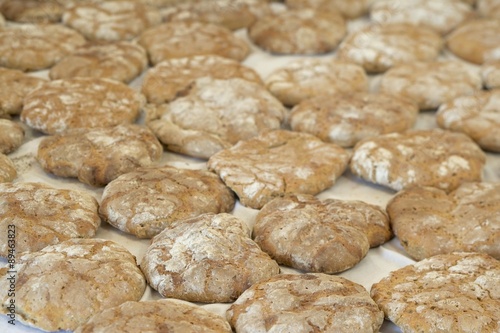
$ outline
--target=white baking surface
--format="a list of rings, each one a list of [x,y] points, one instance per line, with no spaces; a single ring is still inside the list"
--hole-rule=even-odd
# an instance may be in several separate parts
[[[377,282],[390,272],[415,262],[407,256],[395,237],[389,242],[377,248],[371,249],[366,256],[358,265],[338,275],[344,277],[362,285],[369,291],[373,283]],[[19,170],[20,176],[13,182],[25,182],[32,181],[45,183],[57,188],[77,189],[86,191],[92,194],[100,201],[103,189],[90,187],[75,180],[57,177],[44,172],[34,158],[40,141],[43,135],[38,132],[34,132],[25,127],[27,131],[27,135],[24,145],[10,155]],[[333,198],[349,200],[359,200],[384,207],[395,192],[391,190],[365,182],[346,171],[343,176],[339,178],[335,185],[319,194],[319,198]],[[301,58],[300,56],[274,56],[260,50],[252,45],[252,53],[243,63],[255,69],[264,79],[274,70],[291,61]],[[97,232],[96,238],[104,238],[120,243],[133,253],[140,262],[149,244],[150,240],[138,239],[134,236],[126,234],[104,223]],[[205,161],[191,158],[174,153],[164,152],[160,164],[167,164],[182,168],[206,168]],[[500,154],[487,153],[487,164],[484,170],[483,181],[500,181]],[[39,333],[43,331],[24,325],[17,321],[15,326],[8,323],[8,317],[0,315],[0,333]],[[244,220],[251,228],[258,211],[244,207],[237,203],[232,213]],[[414,127],[419,129],[436,128],[435,117],[435,112],[421,112]],[[198,304],[201,306],[223,316],[230,304]],[[386,320],[380,331],[384,333],[402,332],[393,324]],[[157,292],[148,287],[142,300],[150,300],[162,298]],[[349,31],[366,24],[366,19],[349,22]],[[371,90],[376,92],[379,76],[371,76]],[[144,74],[129,85],[139,90]],[[282,267],[282,273],[301,273],[293,269]],[[247,39],[245,31],[241,30],[236,32],[239,37]],[[37,76],[47,77],[47,71],[32,73]],[[334,57],[332,53],[321,57],[329,58]],[[5,264],[6,260],[0,259],[0,264]],[[443,57],[452,57],[448,53]]]

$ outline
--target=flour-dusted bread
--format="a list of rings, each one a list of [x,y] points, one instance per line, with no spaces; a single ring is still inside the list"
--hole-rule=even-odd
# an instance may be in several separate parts
[[[265,83],[270,92],[274,95],[284,104],[288,106],[293,106],[308,98],[326,94],[345,93],[368,90],[368,79],[364,70],[361,66],[348,62],[330,59],[305,58],[290,62],[284,66],[275,70],[265,79]]]
[[[337,333],[350,333],[354,332],[373,333],[379,332],[384,318],[383,313],[377,306],[363,286],[338,276],[317,273],[315,274],[281,274],[264,281],[255,284],[241,295],[231,306],[226,313],[228,320],[237,333],[274,332],[314,332]]]
[[[47,331],[74,330],[95,314],[105,309],[116,306],[127,301],[138,301],[143,295],[146,285],[144,277],[136,263],[135,257],[122,246],[111,241],[99,239],[71,239],[56,245],[48,246],[37,252],[21,254],[17,254],[15,267],[16,273],[16,293],[15,297],[16,319],[25,324]],[[5,290],[9,290],[10,265],[0,268],[0,287]],[[1,298],[2,305],[0,312],[6,314],[9,310],[5,307],[10,304],[10,297],[5,293]]]
[[[38,147],[37,159],[44,170],[57,176],[78,178],[83,183],[95,186],[103,186],[121,175],[132,171],[140,167],[150,166],[159,160],[163,151],[162,145],[148,128],[137,125],[127,124],[109,128],[83,129],[68,130],[63,134],[56,135],[43,138]]]
[[[232,333],[231,328],[228,322],[221,316],[188,302],[172,299],[162,299],[151,301],[129,301],[115,307],[107,309],[95,315],[87,322],[76,329],[75,333],[117,332],[126,333],[135,333],[147,330],[154,332],[183,333]]]
[[[251,68],[243,65],[239,62],[235,60],[214,55],[199,55],[165,60],[149,70],[145,76],[142,87],[142,92],[146,97],[149,103],[158,104],[167,103],[187,93],[197,79],[207,76],[216,79],[224,80],[234,78],[241,78],[259,84],[263,83],[259,75]]]
[[[350,162],[350,170],[356,175],[370,182],[391,188],[397,191],[417,185],[426,186],[433,186],[449,192],[458,187],[461,183],[481,180],[483,167],[486,161],[486,157],[480,147],[464,134],[436,129],[431,130],[411,130],[404,133],[395,133],[382,135],[360,141],[354,148],[353,156]]]
[[[451,253],[459,251],[487,253],[500,261],[500,183],[483,183],[465,183],[452,192],[448,194],[441,190],[430,187],[416,187],[400,192],[388,203],[387,210],[391,219],[391,224],[397,237],[408,254],[415,259],[419,260],[439,254]]]
[[[386,317],[400,327],[403,332],[424,332],[428,333],[449,332],[476,332],[491,333],[500,331],[500,280],[500,262],[486,254],[470,253],[454,253],[434,256],[392,272],[371,288],[371,296],[384,312]]]
[[[485,150],[496,152],[500,152],[500,89],[495,89],[490,91],[482,91],[470,96],[462,96],[441,105],[436,115],[437,124],[442,128],[466,134]]]
[[[250,231],[244,222],[231,214],[222,214],[204,214],[193,218],[175,221],[166,227],[161,233],[154,238],[141,263],[141,267],[150,285],[165,297],[181,299],[189,301],[210,303],[223,302],[232,302],[244,291],[252,285],[280,273],[279,265],[265,253],[258,246],[250,237]]]
[[[313,8],[320,10],[337,10],[345,17],[349,19],[353,19],[365,15],[368,11],[371,0],[352,0],[348,1],[342,0],[285,0],[285,3],[288,8],[296,9]]]
[[[376,73],[383,72],[396,65],[418,61],[428,61],[435,60],[438,56],[444,44],[442,37],[436,32],[431,29],[424,26],[417,26],[407,23],[394,23],[390,24],[372,24],[358,30],[349,34],[340,45],[337,54],[339,59],[352,62],[361,66],[368,72]]]
[[[287,111],[281,103],[261,85],[242,79],[236,78],[221,80],[205,77],[195,80],[190,89],[181,97],[174,100],[168,104],[148,107],[149,119],[147,124],[159,139],[169,150],[191,156],[202,158],[208,158],[223,149],[228,148],[242,140],[252,138],[267,130],[279,129],[284,121]]]
[[[103,40],[108,41],[129,40],[138,36],[144,31],[151,27],[161,23],[161,16],[158,11],[135,1],[109,1],[97,2],[78,3],[65,11],[62,17],[63,23],[79,32],[90,40]]]
[[[181,22],[168,22],[149,29],[142,34],[138,41],[147,51],[149,56],[150,62],[154,65],[168,59],[199,55],[208,55],[212,54],[240,61],[246,58],[250,51],[248,44],[243,40],[234,35],[230,30],[224,27],[208,23],[179,21]]]
[[[140,238],[151,238],[159,233],[166,227],[176,220],[193,217],[207,213],[218,213],[229,212],[233,209],[235,202],[234,194],[224,184],[217,175],[206,170],[197,170],[181,169],[169,166],[156,166],[158,167],[141,168],[121,176],[108,184],[104,189],[100,209],[100,213],[104,220],[122,231],[133,234]]]
[[[443,35],[447,34],[457,26],[472,16],[473,11],[471,6],[461,1],[453,0],[442,0],[438,1],[432,0],[407,0],[403,1],[395,0],[376,0],[370,8],[370,17],[376,24],[395,23],[408,23],[419,26],[424,26],[430,28]]]
[[[0,5],[0,12],[5,16],[7,20],[22,23],[56,23],[60,21],[65,8],[64,2],[60,1],[22,0],[4,0]]]
[[[121,41],[112,43],[91,43],[78,49],[73,53],[63,59],[50,69],[49,75],[51,79],[60,79],[78,77],[92,77],[112,79],[126,83],[131,81],[138,76],[146,69],[148,62],[146,51],[138,44],[126,41]]]
[[[274,130],[263,133],[255,138],[242,141],[230,148],[221,151],[211,157],[208,161],[208,168],[215,171],[225,183],[229,187],[237,194],[241,204],[248,207],[259,209],[273,198],[292,193],[299,194],[316,194],[332,186],[346,168],[350,157],[349,153],[337,145],[323,142],[318,138],[310,134],[280,130]]]
[[[74,128],[108,128],[123,124],[133,123],[138,117],[141,109],[145,103],[145,98],[138,92],[124,84],[114,80],[95,78],[71,78],[51,81],[26,96],[20,119],[30,127],[47,134],[57,134]]]
[[[25,133],[23,127],[19,123],[5,119],[0,119],[0,153],[4,154],[8,154],[16,150],[23,142]]]
[[[489,89],[500,88],[500,60],[495,60],[497,61],[492,61],[484,63],[481,68],[481,74],[483,81],[484,86]]]
[[[380,83],[380,92],[397,95],[411,99],[416,102],[421,110],[435,109],[449,100],[460,96],[471,95],[478,91],[482,88],[482,80],[478,70],[462,62],[455,60],[441,60],[443,61],[421,62],[408,63],[396,66],[387,71],[382,77]]]
[[[199,0],[195,1],[186,1],[177,5],[164,8],[161,12],[163,21],[168,22],[184,21],[209,23],[223,26],[231,30],[235,30],[248,27],[258,18],[263,16],[271,14],[271,8],[267,0],[212,0],[210,1]]]
[[[49,245],[57,244],[72,238],[89,238],[94,236],[101,222],[98,212],[98,204],[96,199],[89,194],[81,191],[73,190],[59,189],[40,183],[2,183],[0,187],[0,230],[6,236],[11,225],[17,230],[15,247],[16,253],[38,251]],[[10,249],[7,237],[0,240],[0,256],[7,257]]]
[[[11,159],[7,156],[1,153],[0,154],[0,183],[7,182],[9,182],[13,180],[17,177],[17,173],[16,168]]]
[[[76,48],[85,44],[85,38],[77,32],[61,25],[51,24],[25,24],[21,25],[12,25],[0,30],[0,66],[25,71],[33,71],[45,69],[52,66],[67,55],[73,52]]]
[[[403,132],[411,128],[416,120],[419,110],[416,104],[411,100],[383,93],[353,92],[355,93],[321,95],[304,100],[293,108],[287,118],[292,130],[312,134],[327,142],[331,142],[344,147],[352,147],[362,139],[392,132]]]
[[[477,10],[480,15],[485,17],[489,17],[493,18],[500,19],[500,2],[497,0],[477,0]]]
[[[278,54],[320,54],[329,52],[336,48],[346,33],[346,24],[341,14],[335,10],[317,10],[310,8],[289,10],[261,17],[256,20],[248,29],[248,36],[256,45],[267,51]]]
[[[257,215],[253,231],[253,238],[259,246],[280,264],[309,272],[336,273],[349,269],[362,260],[367,253],[369,248],[383,244],[392,237],[388,217],[383,209],[360,201],[345,201],[330,199],[320,200],[311,195],[290,195],[283,198],[276,198],[266,204]]]
[[[467,22],[460,26],[447,36],[447,47],[452,53],[461,58],[472,63],[479,64],[489,61],[500,60],[500,19],[491,18],[489,19],[478,19]]]
[[[0,85],[3,89],[0,89],[0,118],[9,117],[12,115],[20,114],[23,106],[23,101],[26,95],[32,91],[42,86],[47,81],[44,79],[32,76],[17,70],[5,68],[0,68]]]

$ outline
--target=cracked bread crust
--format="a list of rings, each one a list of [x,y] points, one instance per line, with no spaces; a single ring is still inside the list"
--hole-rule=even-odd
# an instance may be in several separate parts
[[[391,219],[391,224],[402,245],[408,254],[417,261],[434,255],[454,252],[458,251],[486,253],[500,261],[500,183],[483,183],[465,183],[452,192],[448,194],[441,190],[429,187],[416,187],[400,192],[388,203],[387,210]]]
[[[368,11],[370,3],[370,0],[352,0],[348,1],[340,0],[286,0],[285,3],[288,8],[295,9],[313,8],[321,10],[336,10],[340,12],[345,18],[352,19],[365,15]]]
[[[202,22],[220,25],[225,27],[231,30],[235,30],[248,27],[259,17],[271,14],[271,9],[267,0],[223,0],[201,1],[191,1],[166,8],[161,11],[164,22],[186,21],[195,22]]]
[[[171,297],[189,301],[210,303],[221,302],[232,302],[245,290],[255,283],[280,273],[279,265],[259,248],[257,244],[249,237],[250,231],[244,222],[229,214],[204,214],[197,217],[177,221],[169,225],[158,235],[154,238],[141,263],[141,267],[150,285],[165,297]]]
[[[376,73],[383,72],[396,65],[406,63],[418,61],[430,61],[437,58],[444,44],[442,37],[431,29],[406,23],[391,23],[393,24],[374,25],[370,25],[348,35],[340,45],[337,54],[339,59],[352,62],[361,66],[368,72]]]
[[[12,161],[9,157],[1,153],[0,154],[0,183],[9,182],[13,181],[17,176],[17,172],[15,166]]]
[[[467,61],[477,64],[482,64],[488,61],[500,60],[500,19],[480,19],[469,21],[460,26],[447,36],[447,46],[450,51],[457,56]]]
[[[500,60],[496,60],[498,61],[493,61],[487,62],[481,66],[481,74],[483,81],[485,87],[489,89],[500,88]]]
[[[228,29],[221,26],[196,22],[181,22],[168,22],[149,29],[141,35],[138,41],[147,51],[149,55],[150,62],[154,65],[168,59],[199,55],[208,55],[212,54],[240,61],[244,60],[250,52],[250,48],[245,41],[237,37]]]
[[[370,17],[376,24],[399,23],[407,23],[419,26],[424,26],[430,28],[443,35],[445,35],[472,16],[473,11],[471,6],[461,1],[451,0],[442,0],[438,1],[432,0],[408,0],[404,1],[384,0],[379,0],[374,2],[370,9]]]
[[[23,323],[46,331],[73,330],[85,322],[93,315],[107,308],[116,306],[127,301],[138,301],[143,295],[146,285],[144,277],[136,264],[135,257],[123,247],[111,241],[96,239],[71,239],[56,245],[47,246],[40,251],[22,255],[17,258],[16,267],[17,274],[16,293],[16,319]],[[9,267],[0,268],[0,287],[8,291],[10,282],[7,280]],[[0,311],[5,314],[10,312],[6,307],[10,303],[6,293],[1,299],[2,305]]]
[[[389,276],[374,284],[371,290],[371,296],[384,312],[386,317],[397,325],[405,332],[426,332],[430,333],[445,332],[498,332],[500,328],[500,280],[500,265],[499,261],[485,254],[471,253],[452,253],[432,257],[392,272]]]
[[[0,3],[0,12],[5,15],[6,20],[24,23],[56,23],[60,21],[64,10],[64,2],[56,1],[26,0],[6,0]]]
[[[105,129],[76,129],[67,131],[63,134],[45,137],[38,146],[37,160],[45,171],[61,177],[70,177],[77,178],[83,183],[95,186],[103,186],[121,175],[141,167],[150,166],[159,160],[163,151],[162,145],[148,128],[137,125],[127,124]]]
[[[135,122],[141,109],[145,103],[145,98],[133,89],[122,83],[114,80],[95,78],[73,78],[51,81],[45,84],[40,88],[28,94],[24,100],[24,106],[20,119],[29,126],[47,134],[59,134],[69,129],[80,128],[105,128]]]
[[[3,89],[0,89],[0,118],[20,114],[23,106],[23,100],[27,94],[43,85],[47,80],[29,75],[17,70],[5,68],[0,68],[0,85]]]
[[[75,5],[66,10],[62,16],[62,20],[64,24],[78,31],[88,39],[93,40],[109,41],[130,40],[138,36],[144,31],[151,27],[161,23],[161,16],[158,11],[135,1],[106,1],[104,2],[84,3]]]
[[[17,230],[23,230],[16,235],[16,252],[32,252],[40,250],[49,245],[57,244],[72,238],[89,238],[94,236],[101,222],[98,212],[98,204],[96,199],[83,191],[57,189],[41,183],[5,183],[0,185],[0,230],[7,236],[9,225],[14,225]],[[6,237],[0,241],[0,256],[8,257],[8,243]]]
[[[148,62],[146,51],[142,47],[135,43],[124,41],[112,43],[92,43],[78,49],[73,53],[63,59],[50,69],[49,75],[52,80],[58,79],[78,77],[94,77],[112,79],[126,83],[131,81],[146,69]]]
[[[230,212],[234,207],[235,201],[234,194],[224,184],[217,175],[206,170],[196,170],[180,169],[169,166],[141,168],[121,176],[109,183],[104,189],[100,209],[101,216],[110,224],[122,231],[133,234],[140,238],[151,238],[159,233],[174,221],[207,213],[215,213]]]
[[[461,183],[473,181],[480,181],[482,177],[482,170],[486,161],[486,157],[483,151],[470,138],[463,134],[446,131],[439,129],[431,130],[411,130],[404,133],[395,133],[383,135],[361,141],[355,146],[352,158],[350,162],[350,170],[356,175],[370,182],[391,188],[396,191],[415,186],[433,186],[449,192],[458,187]]]
[[[253,208],[258,209],[274,198],[283,196],[290,193],[316,194],[327,188],[331,187],[346,168],[350,157],[349,153],[337,145],[323,142],[318,138],[310,134],[280,130],[274,130],[265,132],[254,138],[240,142],[231,148],[223,150],[211,157],[208,161],[208,168],[215,171],[225,183],[229,187],[237,194],[242,205]]]
[[[267,15],[257,19],[248,29],[248,36],[255,44],[267,51],[278,54],[319,54],[326,53],[333,50],[340,42],[346,33],[346,24],[341,14],[337,11],[332,9],[327,11],[317,10],[310,8],[295,10],[292,9],[279,13]]]
[[[185,333],[189,332],[216,333],[232,333],[231,328],[228,322],[222,317],[214,313],[193,304],[173,299],[160,299],[153,301],[144,301],[138,302],[130,301],[104,311],[94,316],[87,322],[76,329],[74,333],[116,332],[127,333],[135,333],[147,329],[153,332],[174,332]]]
[[[85,38],[77,32],[61,25],[53,24],[22,24],[24,25],[11,26],[0,29],[0,66],[25,71],[35,71],[45,69],[52,66],[64,57],[74,52],[76,48],[85,44]]]
[[[165,60],[149,70],[144,78],[142,88],[142,92],[146,97],[149,103],[158,104],[166,103],[171,101],[186,94],[197,79],[208,76],[214,79],[222,79],[240,78],[254,83],[263,84],[259,75],[252,69],[241,64],[237,61],[230,59],[214,55],[199,55]]]
[[[361,66],[343,61],[327,59],[301,59],[290,63],[283,67],[273,72],[265,79],[265,83],[269,91],[275,96],[284,104],[288,106],[293,106],[306,99],[321,95],[337,93],[344,94],[359,91],[368,91],[368,79],[364,70]]]
[[[345,94],[333,94],[317,96],[303,101],[294,107],[288,117],[288,122],[293,130],[312,134],[327,142],[331,142],[344,147],[351,147],[361,140],[370,137],[393,132],[403,132],[411,128],[415,122],[419,111],[417,105],[410,100],[387,94],[381,93],[376,94],[360,92]]]
[[[467,64],[456,60],[442,60],[444,61],[422,62],[415,62],[396,66],[388,70],[382,77],[380,83],[380,92],[392,94],[411,99],[416,102],[421,110],[435,109],[447,101],[460,96],[471,95],[482,89],[482,81],[479,71]]]
[[[471,96],[460,96],[441,105],[436,114],[436,120],[438,125],[442,128],[457,132],[464,133],[476,142],[479,146],[485,150],[496,152],[500,152],[500,89],[497,90],[481,91]]]
[[[170,103],[157,106],[149,106],[148,111],[151,116],[147,124],[163,144],[171,151],[206,159],[221,150],[232,146],[241,140],[252,138],[265,130],[276,129],[280,128],[287,112],[283,105],[261,85],[237,78],[225,80],[218,80],[205,77],[196,80],[186,95],[175,100]]]
[[[266,332],[288,332],[292,333],[307,332],[332,332],[349,333],[353,332],[372,333],[378,332],[383,322],[383,313],[371,298],[366,290],[360,285],[338,276],[317,273],[315,274],[281,274],[264,281],[257,283],[243,293],[233,305],[226,311],[226,316],[233,328],[239,333]]]
[[[11,121],[6,119],[0,119],[0,153],[8,154],[16,150],[23,143],[24,137],[24,130],[22,126],[16,122]]]
[[[367,253],[369,248],[379,246],[392,238],[388,217],[386,213],[381,208],[359,201],[344,201],[329,199],[322,201],[311,195],[291,195],[283,198],[276,198],[266,204],[257,215],[253,231],[253,238],[259,246],[280,264],[302,270],[307,272],[336,273],[349,269],[362,260]]]

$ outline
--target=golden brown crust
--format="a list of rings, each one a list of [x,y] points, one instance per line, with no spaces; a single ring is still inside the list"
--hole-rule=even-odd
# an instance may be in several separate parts
[[[342,0],[285,0],[285,4],[286,4],[288,8],[296,9],[313,8],[321,10],[337,10],[345,17],[349,19],[353,19],[365,15],[368,11],[370,3],[370,0],[352,0],[348,1]]]
[[[63,3],[58,1],[34,0],[5,0],[0,5],[0,12],[4,15],[7,20],[12,21],[26,23],[56,23],[60,21],[65,8]]]
[[[500,60],[500,20],[496,19],[477,19],[465,23],[456,29],[447,36],[447,48],[457,56],[467,61],[477,64],[482,64],[488,61]]]

